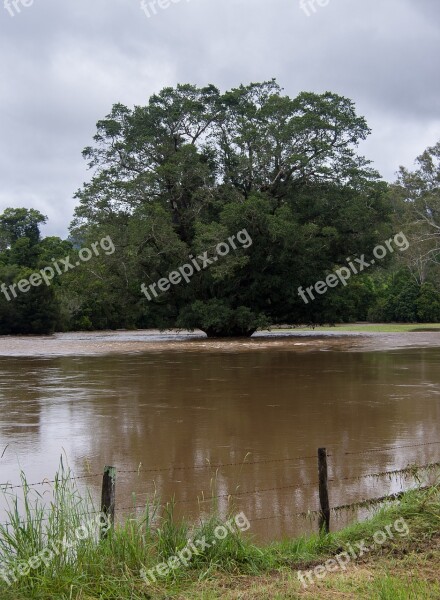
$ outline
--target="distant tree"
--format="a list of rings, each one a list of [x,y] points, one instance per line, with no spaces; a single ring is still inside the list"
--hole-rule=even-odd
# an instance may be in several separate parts
[[[0,282],[2,289],[0,296],[0,334],[43,334],[53,332],[59,322],[59,304],[53,287],[48,287],[43,283],[37,287],[32,287],[25,293],[19,291],[17,287],[9,288],[23,279],[27,279],[40,268],[42,251],[39,225],[46,222],[46,217],[34,209],[19,209],[7,208],[0,216]]]
[[[434,146],[429,148],[420,156],[416,160],[417,169],[412,171],[400,166],[398,180],[391,189],[391,199],[393,203],[397,220],[404,225],[411,242],[410,248],[401,258],[402,262],[408,267],[418,283],[422,285],[428,278],[430,269],[435,265],[440,264],[440,141]]]
[[[28,239],[30,245],[36,245],[40,240],[40,225],[46,222],[47,218],[38,211],[34,209],[18,208],[7,208],[0,216],[0,252],[5,250],[13,245],[19,240],[24,238]]]

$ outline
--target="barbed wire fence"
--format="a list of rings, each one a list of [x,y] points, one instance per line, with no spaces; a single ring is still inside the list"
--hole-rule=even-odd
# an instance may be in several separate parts
[[[438,445],[440,441],[396,446],[387,446],[356,451],[347,451],[339,453],[334,449],[331,454],[324,448],[317,449],[319,454],[296,457],[292,457],[211,464],[147,468],[127,469],[106,466],[103,473],[90,473],[64,478],[65,483],[97,478],[102,478],[101,510],[92,510],[82,515],[103,514],[114,524],[116,512],[120,512],[145,510],[146,504],[133,504],[129,506],[116,507],[116,475],[150,474],[183,471],[216,470],[221,469],[257,465],[291,463],[308,460],[318,459],[318,480],[312,482],[233,492],[174,501],[174,504],[200,503],[211,502],[218,499],[230,499],[258,495],[271,492],[316,487],[319,497],[320,509],[292,514],[288,516],[302,518],[314,516],[319,517],[319,530],[330,531],[330,514],[345,510],[366,508],[399,499],[404,495],[405,490],[384,496],[364,499],[356,502],[330,507],[328,485],[373,478],[392,477],[398,476],[411,477],[422,471],[432,471],[440,468],[440,462],[433,462],[425,464],[411,464],[404,468],[368,473],[349,477],[329,478],[327,461],[337,456],[366,455],[373,453],[392,451],[399,449],[416,448]],[[60,479],[44,479],[38,482],[13,485],[8,482],[0,484],[0,492],[7,493],[13,490],[34,488],[59,483]],[[266,516],[252,518],[251,521],[261,521],[284,518],[281,513]],[[9,527],[12,523],[2,523],[1,527]],[[135,496],[152,496],[146,492]],[[426,489],[430,486],[424,486],[420,489]],[[23,521],[23,526],[28,522]]]

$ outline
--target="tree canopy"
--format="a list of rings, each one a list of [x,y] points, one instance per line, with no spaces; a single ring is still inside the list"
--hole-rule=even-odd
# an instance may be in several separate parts
[[[165,89],[150,98],[148,105],[131,110],[118,103],[106,118],[98,122],[94,144],[83,151],[94,173],[92,180],[77,193],[79,203],[71,233],[77,240],[108,232],[119,249],[119,260],[112,261],[111,271],[119,291],[131,309],[126,313],[136,322],[204,329],[210,335],[248,335],[260,326],[280,322],[316,321],[323,310],[331,311],[323,300],[307,310],[298,299],[297,286],[311,281],[346,258],[347,254],[360,251],[378,241],[388,217],[384,195],[385,187],[366,159],[356,153],[357,144],[370,133],[365,120],[357,115],[352,101],[329,92],[324,94],[303,93],[294,99],[284,96],[276,81],[245,85],[222,94],[213,85],[201,89],[187,84]],[[254,242],[250,248],[234,252],[194,278],[188,286],[177,286],[150,304],[138,294],[142,282],[154,282],[188,261],[188,257],[207,250],[211,255],[216,245],[245,227]]]
[[[93,144],[82,151],[93,174],[76,195],[78,204],[67,241],[52,237],[41,239],[40,227],[47,219],[34,209],[7,209],[0,217],[0,282],[16,283],[29,272],[70,254],[74,263],[82,249],[107,236],[111,238],[116,252],[97,255],[73,271],[55,275],[50,286],[37,287],[14,303],[0,297],[0,331],[8,333],[63,329],[90,329],[158,327],[201,328],[210,336],[248,336],[261,327],[279,324],[332,323],[355,320],[415,320],[440,318],[438,257],[440,245],[439,144],[421,155],[414,173],[402,168],[395,185],[387,185],[358,150],[358,145],[371,133],[363,117],[357,115],[353,101],[333,93],[302,93],[290,99],[274,80],[242,86],[222,93],[213,85],[200,88],[189,84],[165,89],[151,97],[146,105],[130,108],[116,103],[108,116],[98,122]],[[318,282],[353,258],[367,254],[400,230],[412,239],[409,252],[388,257],[378,266],[306,304],[299,296],[297,288]],[[44,297],[45,315],[34,325],[24,322]],[[190,278],[177,276],[183,264],[194,270]],[[229,250],[220,256],[216,249],[228,242]],[[142,293],[156,284],[161,293]],[[174,273],[175,284],[160,287]],[[196,268],[197,256],[207,268]]]
[[[0,334],[25,334],[29,333],[40,334],[50,333],[54,331],[58,323],[59,308],[54,290],[45,286],[34,287],[25,294],[18,294],[15,288],[13,293],[9,287],[30,276],[40,264],[42,249],[46,243],[41,242],[40,225],[46,222],[46,217],[35,209],[17,208],[8,208],[0,216],[0,282],[2,289],[0,296]]]

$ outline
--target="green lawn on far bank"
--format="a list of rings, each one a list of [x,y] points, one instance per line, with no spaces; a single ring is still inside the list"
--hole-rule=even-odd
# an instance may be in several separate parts
[[[276,331],[283,332],[309,332],[307,331],[330,332],[334,333],[337,331],[359,333],[396,333],[419,332],[440,332],[440,323],[414,324],[394,324],[356,323],[354,324],[346,324],[331,326],[301,327],[276,329]]]

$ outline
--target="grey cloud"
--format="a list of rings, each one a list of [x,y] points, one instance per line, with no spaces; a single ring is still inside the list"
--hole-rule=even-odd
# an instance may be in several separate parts
[[[328,89],[352,98],[374,131],[361,149],[389,181],[401,163],[409,166],[417,154],[440,138],[440,84],[436,65],[440,42],[440,3],[436,0],[331,0],[321,8],[315,0],[316,12],[307,17],[296,0],[180,0],[147,19],[138,0],[65,0],[36,0],[13,17],[0,5],[1,132],[0,141],[0,212],[7,206],[34,206],[51,218],[45,233],[65,235],[75,204],[73,194],[89,176],[80,150],[92,140],[96,121],[109,112],[112,104],[119,101],[131,106],[145,103],[150,95],[164,86],[188,81],[200,84],[213,83],[224,89],[245,82],[276,78],[291,96],[303,90],[322,92]]]

